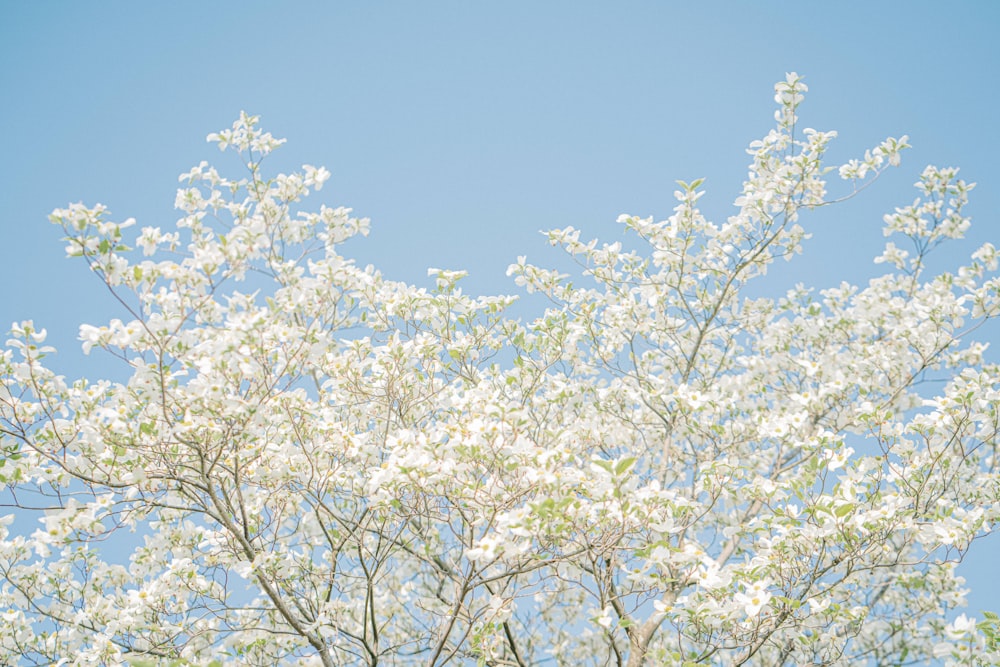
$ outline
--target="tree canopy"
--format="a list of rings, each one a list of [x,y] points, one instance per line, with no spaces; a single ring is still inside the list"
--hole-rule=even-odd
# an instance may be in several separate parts
[[[268,176],[264,159],[281,144],[247,114],[208,140],[237,153],[248,171],[234,180],[204,162],[181,176],[173,229],[114,222],[105,207],[74,204],[50,216],[67,231],[68,254],[86,262],[119,302],[123,318],[79,328],[83,349],[114,362],[124,380],[67,380],[46,367],[45,330],[25,321],[14,326],[0,360],[0,479],[11,514],[0,519],[0,661],[11,664],[596,665],[886,665],[935,658],[958,665],[1000,662],[996,616],[954,616],[965,595],[955,565],[1000,516],[1000,479],[996,460],[1000,372],[972,333],[1000,313],[997,249],[986,243],[953,272],[929,272],[927,256],[970,226],[963,210],[971,187],[954,168],[926,167],[917,183],[918,197],[885,216],[884,273],[861,286],[847,282],[817,292],[797,284],[778,299],[750,295],[772,262],[802,252],[809,210],[841,201],[827,195],[827,175],[842,180],[850,197],[898,162],[908,138],[891,138],[841,166],[825,166],[824,153],[837,134],[800,127],[797,112],[807,86],[791,73],[776,85],[775,129],[749,145],[750,167],[731,218],[716,224],[699,212],[702,182],[680,183],[669,219],[620,216],[631,246],[584,240],[573,227],[546,233],[579,267],[569,274],[517,259],[508,271],[518,286],[549,298],[546,310],[527,322],[509,314],[515,296],[470,297],[461,288],[462,271],[430,269],[431,289],[390,280],[342,255],[342,242],[369,229],[349,208],[305,205],[331,175],[322,167]]]

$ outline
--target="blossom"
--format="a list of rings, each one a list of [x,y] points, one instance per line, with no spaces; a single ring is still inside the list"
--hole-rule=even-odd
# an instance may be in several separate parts
[[[104,206],[70,205],[50,217],[68,235],[70,254],[82,258],[121,302],[125,316],[79,327],[83,351],[102,350],[108,380],[68,380],[48,367],[46,333],[29,321],[14,324],[0,359],[0,486],[18,515],[0,518],[0,661],[119,663],[128,653],[196,664],[221,656],[255,664],[347,664],[367,655],[399,665],[437,657],[535,664],[555,656],[569,665],[612,654],[631,664],[655,655],[712,656],[713,661],[804,664],[832,656],[844,663],[879,661],[992,659],[984,640],[992,620],[944,617],[967,593],[955,557],[995,523],[997,369],[983,360],[987,346],[966,336],[999,315],[996,248],[986,243],[953,273],[930,275],[927,253],[967,230],[964,208],[971,188],[953,168],[929,167],[920,176],[917,199],[885,216],[884,275],[815,291],[797,284],[779,298],[763,297],[755,282],[777,260],[808,250],[809,209],[828,204],[825,153],[836,134],[802,127],[797,114],[807,87],[794,72],[776,85],[777,125],[748,149],[750,164],[734,215],[716,224],[699,207],[710,198],[701,181],[679,183],[674,210],[664,220],[627,214],[617,218],[631,240],[603,243],[569,227],[545,234],[580,267],[569,273],[519,259],[508,269],[516,284],[549,300],[533,317],[508,312],[516,296],[469,296],[459,286],[465,271],[430,269],[431,288],[396,281],[343,255],[343,243],[370,226],[344,206],[306,205],[331,174],[320,166],[271,175],[265,156],[281,145],[248,113],[209,139],[237,154],[249,172],[228,180],[205,161],[181,176],[175,198],[180,218],[170,230],[115,222]],[[842,177],[867,183],[898,161],[905,138],[888,139],[840,167]],[[929,373],[941,380],[932,393],[920,382]]]
[[[759,580],[746,585],[742,593],[737,593],[734,597],[734,602],[738,605],[742,607],[745,614],[750,617],[757,617],[769,603],[772,598],[772,594],[766,590],[770,584],[767,580]]]
[[[976,628],[976,619],[973,617],[968,617],[963,613],[949,623],[946,629],[946,635],[951,639],[955,641],[960,640],[969,634],[975,632]]]
[[[603,628],[607,629],[611,627],[614,622],[614,620],[611,607],[604,607],[598,616],[594,619],[597,624]]]
[[[476,546],[467,551],[467,555],[470,560],[480,562],[484,562],[492,560],[496,558],[502,547],[502,541],[496,536],[492,535],[488,535],[480,539]]]
[[[834,471],[844,466],[854,452],[853,448],[849,447],[841,447],[835,450],[827,448],[823,452],[824,458],[828,461],[827,465],[829,470]]]

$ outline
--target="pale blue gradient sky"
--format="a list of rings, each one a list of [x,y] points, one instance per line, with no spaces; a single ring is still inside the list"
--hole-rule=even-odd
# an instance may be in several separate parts
[[[140,225],[172,225],[176,176],[205,158],[229,174],[241,167],[204,142],[205,134],[229,126],[241,109],[261,115],[264,128],[289,141],[271,160],[271,170],[323,163],[334,176],[313,203],[350,206],[373,221],[372,237],[349,247],[362,262],[377,263],[390,277],[425,283],[427,266],[469,269],[468,291],[496,293],[516,290],[503,273],[517,255],[555,259],[537,231],[572,224],[609,241],[622,237],[614,221],[620,212],[666,217],[672,208],[673,180],[706,177],[705,210],[717,219],[728,215],[749,161],[742,149],[772,126],[772,83],[794,69],[812,88],[802,109],[803,125],[841,132],[832,157],[847,160],[889,135],[911,137],[903,165],[853,201],[803,219],[813,236],[804,257],[775,269],[767,281],[776,290],[799,281],[822,287],[845,280],[861,282],[880,271],[870,261],[882,246],[881,215],[916,196],[911,186],[926,163],[961,166],[964,178],[978,182],[969,210],[975,221],[969,240],[942,254],[941,267],[951,266],[986,239],[1000,243],[1000,133],[996,108],[1000,99],[1000,2],[605,2],[370,2],[182,2],[7,2],[0,5],[0,128],[5,132],[0,172],[1,326],[29,317],[50,330],[62,373],[98,377],[102,360],[81,358],[75,339],[79,322],[99,323],[122,314],[84,266],[64,259],[60,231],[46,222],[47,213],[70,202],[105,203],[116,218],[136,217]],[[990,538],[961,566],[972,588],[971,611],[1000,607],[1000,539]]]

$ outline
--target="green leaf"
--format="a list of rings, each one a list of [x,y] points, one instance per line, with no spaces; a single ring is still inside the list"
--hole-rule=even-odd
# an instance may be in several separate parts
[[[125,658],[128,664],[132,667],[155,667],[156,663],[155,660],[136,656],[126,656]]]
[[[852,511],[855,505],[852,503],[846,504],[836,508],[834,512],[835,516],[841,519]]]
[[[619,476],[631,468],[636,461],[636,457],[627,457],[618,462],[614,470],[615,475]]]
[[[610,473],[612,472],[612,462],[602,459],[593,459],[593,464],[606,471]]]

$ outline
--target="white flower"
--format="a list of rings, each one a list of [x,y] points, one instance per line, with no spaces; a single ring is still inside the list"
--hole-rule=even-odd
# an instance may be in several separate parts
[[[810,615],[824,612],[830,605],[832,601],[828,598],[818,598],[812,597],[807,600]]]
[[[82,324],[79,329],[79,338],[82,342],[82,349],[85,354],[89,354],[94,346],[99,346],[106,331],[102,331],[100,328],[86,324]]]
[[[598,625],[606,629],[611,627],[614,622],[612,615],[612,611],[610,607],[605,607],[601,612],[601,614],[594,619]]]
[[[487,562],[495,559],[501,547],[501,543],[498,537],[494,535],[488,535],[480,539],[477,545],[467,551],[467,557],[471,560],[477,562]]]
[[[730,582],[732,578],[730,574],[723,572],[714,561],[710,561],[700,568],[697,578],[698,584],[709,590],[727,586]]]
[[[769,602],[773,596],[765,589],[769,586],[769,582],[765,580],[759,580],[745,587],[744,593],[739,593],[734,596],[734,600],[738,605],[742,606],[747,616],[754,617],[760,614],[762,610]]]
[[[947,636],[951,639],[957,641],[962,639],[970,633],[975,632],[976,628],[976,621],[975,617],[969,618],[963,613],[948,625],[945,631]]]
[[[828,449],[823,450],[823,457],[828,461],[827,466],[830,471],[836,470],[844,466],[854,452],[853,448],[849,447],[844,447],[838,450]]]

